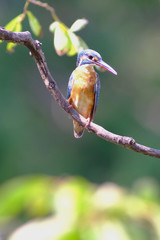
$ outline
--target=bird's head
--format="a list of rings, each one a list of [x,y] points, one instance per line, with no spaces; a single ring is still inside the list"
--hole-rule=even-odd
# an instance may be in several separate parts
[[[90,49],[85,50],[81,51],[78,55],[77,62],[77,66],[81,66],[86,64],[89,65],[93,65],[102,67],[102,68],[111,72],[116,75],[117,75],[117,72],[111,67],[106,63],[103,61],[101,55],[95,51]]]

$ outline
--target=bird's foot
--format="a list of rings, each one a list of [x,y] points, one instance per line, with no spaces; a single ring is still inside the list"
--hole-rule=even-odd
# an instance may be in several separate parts
[[[69,99],[67,99],[67,101],[69,104],[68,108],[70,109],[73,108],[72,103],[71,105]]]
[[[74,107],[71,105],[68,106],[69,110],[70,109]]]
[[[90,125],[91,120],[90,115],[86,120],[87,122],[85,127],[88,128]]]

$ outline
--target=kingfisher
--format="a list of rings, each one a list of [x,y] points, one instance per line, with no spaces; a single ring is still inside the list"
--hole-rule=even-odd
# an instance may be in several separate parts
[[[69,79],[67,93],[67,101],[69,102],[70,106],[71,107],[72,107],[85,118],[87,119],[88,125],[89,125],[91,121],[93,121],[97,106],[99,97],[100,83],[99,77],[94,68],[96,66],[98,66],[116,75],[117,75],[117,73],[113,68],[103,61],[101,55],[97,52],[93,50],[89,49],[87,49],[82,51],[78,54],[76,68],[72,73]],[[84,132],[84,127],[83,127],[78,123],[75,121],[73,121],[74,135],[75,138],[81,138]]]

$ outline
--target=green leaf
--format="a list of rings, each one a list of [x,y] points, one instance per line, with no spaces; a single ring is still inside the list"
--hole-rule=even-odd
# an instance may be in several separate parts
[[[88,24],[88,20],[84,19],[79,19],[75,21],[72,25],[70,29],[72,32],[76,32],[82,29]]]
[[[29,22],[31,29],[36,36],[40,36],[42,33],[42,28],[38,20],[33,14],[31,11],[27,11],[27,14]]]
[[[81,29],[86,23],[87,25],[87,20],[83,19],[79,19],[72,25],[71,29],[69,29],[62,23],[56,21],[51,24],[49,28],[49,29],[53,34],[54,32],[54,46],[57,53],[59,56],[66,54],[69,56],[73,56],[74,55],[80,51],[88,48],[87,44],[78,36],[71,30],[73,28],[74,31],[77,31]]]
[[[54,46],[57,53],[57,54],[61,56],[65,54],[70,50],[71,46],[71,41],[69,36],[67,27],[63,24],[62,23],[58,23],[56,27],[55,26],[54,35]]]
[[[60,23],[56,21],[54,22],[51,24],[50,24],[49,28],[50,32],[54,33],[56,28],[59,24]]]
[[[67,53],[68,56],[72,56],[76,54],[77,53],[77,49],[75,44],[74,45],[72,38],[73,40],[73,36],[70,36],[74,33],[69,32],[69,34],[71,41],[71,45],[70,49]],[[75,43],[77,40],[78,43],[78,39],[76,35],[74,34],[75,35],[74,40]]]
[[[16,24],[20,25],[18,24],[22,24],[21,23],[24,18],[24,14],[21,14],[17,16],[8,23],[4,28],[9,31],[17,32],[22,31],[18,29],[20,28],[16,26],[18,25]],[[12,43],[8,44],[9,46],[14,45],[16,44],[10,44]],[[0,43],[4,41],[0,40]]]
[[[17,26],[18,23],[19,25],[22,21],[24,17],[24,14],[21,14],[19,15],[13,19],[4,27],[6,30],[16,32]]]
[[[88,48],[87,44],[78,36],[72,32],[70,31],[69,30],[69,34],[72,44],[70,50],[67,54],[68,56],[72,56],[77,53],[83,50]]]
[[[13,53],[14,51],[14,46],[15,48],[17,44],[15,43],[9,42],[11,43],[8,43],[6,48],[8,52]]]
[[[11,42],[8,43],[6,48],[8,52],[14,52],[14,47],[18,44]],[[14,27],[14,32],[21,32],[22,28],[22,26],[21,22],[17,22],[15,26]]]

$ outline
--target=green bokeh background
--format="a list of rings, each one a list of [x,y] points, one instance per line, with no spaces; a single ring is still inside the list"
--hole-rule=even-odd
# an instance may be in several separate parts
[[[44,174],[57,176],[61,175],[80,175],[93,182],[100,183],[106,181],[114,182],[124,186],[131,186],[136,179],[148,176],[160,180],[160,160],[138,154],[102,140],[92,133],[85,132],[84,138],[77,140],[73,137],[72,121],[50,96],[41,79],[34,61],[29,55],[28,50],[21,46],[16,47],[14,54],[8,54],[3,43],[0,52],[0,181],[3,182],[14,177],[29,174]],[[78,18],[85,18],[89,20],[89,25],[79,33],[91,49],[98,51],[106,62],[112,66],[118,73],[117,77],[107,72],[99,73],[101,82],[101,89],[99,103],[94,121],[110,131],[121,135],[132,136],[139,143],[156,148],[160,148],[160,66],[160,1],[156,0],[97,0],[88,1],[84,0],[78,1],[73,0],[67,1],[63,0],[57,1],[46,1],[54,7],[58,16],[68,27]],[[40,40],[50,69],[62,92],[66,95],[67,84],[70,75],[75,67],[76,57],[57,56],[53,47],[53,37],[48,28],[49,24],[53,21],[49,13],[40,8],[31,5],[30,9],[39,19],[43,28],[43,36]],[[1,0],[0,7],[0,25],[4,26],[13,18],[22,12],[25,1],[13,0]],[[26,20],[23,25],[23,30],[28,30],[29,26]]]

